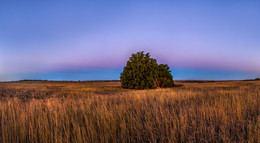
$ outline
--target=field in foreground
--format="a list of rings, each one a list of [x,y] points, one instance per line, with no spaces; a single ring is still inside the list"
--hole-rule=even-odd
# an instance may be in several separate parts
[[[105,142],[260,142],[260,81],[236,81],[216,82],[194,83],[186,83],[183,81],[176,82],[185,86],[164,89],[144,90],[132,90],[120,89],[120,82],[66,82],[24,81],[22,82],[14,82],[0,83],[0,142]]]

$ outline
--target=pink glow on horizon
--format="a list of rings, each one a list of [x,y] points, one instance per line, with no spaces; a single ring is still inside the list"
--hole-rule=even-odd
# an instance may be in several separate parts
[[[122,69],[126,63],[131,54],[140,51],[149,52],[153,58],[157,59],[159,63],[167,64],[173,68],[214,70],[229,71],[239,71],[260,74],[260,33],[259,27],[260,23],[260,2],[256,1],[248,2],[223,1],[201,2],[182,2],[172,1],[162,2],[158,1],[150,2],[123,2],[119,1],[109,2],[57,2],[48,0],[42,3],[20,2],[1,2],[0,10],[0,77],[9,74],[35,73],[68,70],[109,69]]]

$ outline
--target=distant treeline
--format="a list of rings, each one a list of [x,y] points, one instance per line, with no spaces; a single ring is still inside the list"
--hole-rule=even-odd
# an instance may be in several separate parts
[[[23,82],[28,81],[32,82],[30,81],[35,82],[43,82],[41,81],[50,82],[116,82],[121,80],[76,80],[78,81],[72,80],[74,81],[70,80],[72,81],[68,80],[63,80],[65,81],[61,80],[62,81],[56,80],[39,80],[35,79],[37,80],[31,79],[26,79],[22,80],[18,80],[18,82]],[[15,80],[14,82],[16,82]]]
[[[71,81],[67,80],[69,81],[61,81],[51,80],[47,80],[31,79],[25,79],[23,80],[18,80],[19,83],[20,82],[24,82],[28,81],[33,82],[118,82],[121,80],[82,80],[74,81],[76,80]],[[177,81],[187,83],[205,83],[214,82],[229,81],[240,81],[238,80],[175,80]],[[257,79],[251,79],[239,80],[242,81],[249,81],[260,80],[260,78],[255,78]],[[11,81],[13,82],[17,82],[17,81]]]

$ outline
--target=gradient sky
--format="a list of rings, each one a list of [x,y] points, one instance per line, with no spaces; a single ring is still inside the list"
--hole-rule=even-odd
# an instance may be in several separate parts
[[[138,51],[150,52],[153,58],[157,59],[159,63],[164,63],[170,66],[176,79],[246,79],[260,77],[260,1],[219,0],[215,1],[174,1],[154,0],[122,1],[118,0],[94,1],[70,1],[52,0],[36,1],[30,0],[18,1],[0,1],[0,80],[38,79],[61,80],[86,80],[119,79],[120,74],[130,55]]]

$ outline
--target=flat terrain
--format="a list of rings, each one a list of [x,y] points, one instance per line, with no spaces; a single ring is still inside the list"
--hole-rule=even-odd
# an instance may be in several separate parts
[[[22,81],[18,82],[4,82],[0,83],[0,142],[105,142],[260,142],[260,81],[226,81],[210,82],[176,81],[177,87],[161,89],[145,90],[132,90],[122,89],[119,82],[59,82],[37,81]]]

